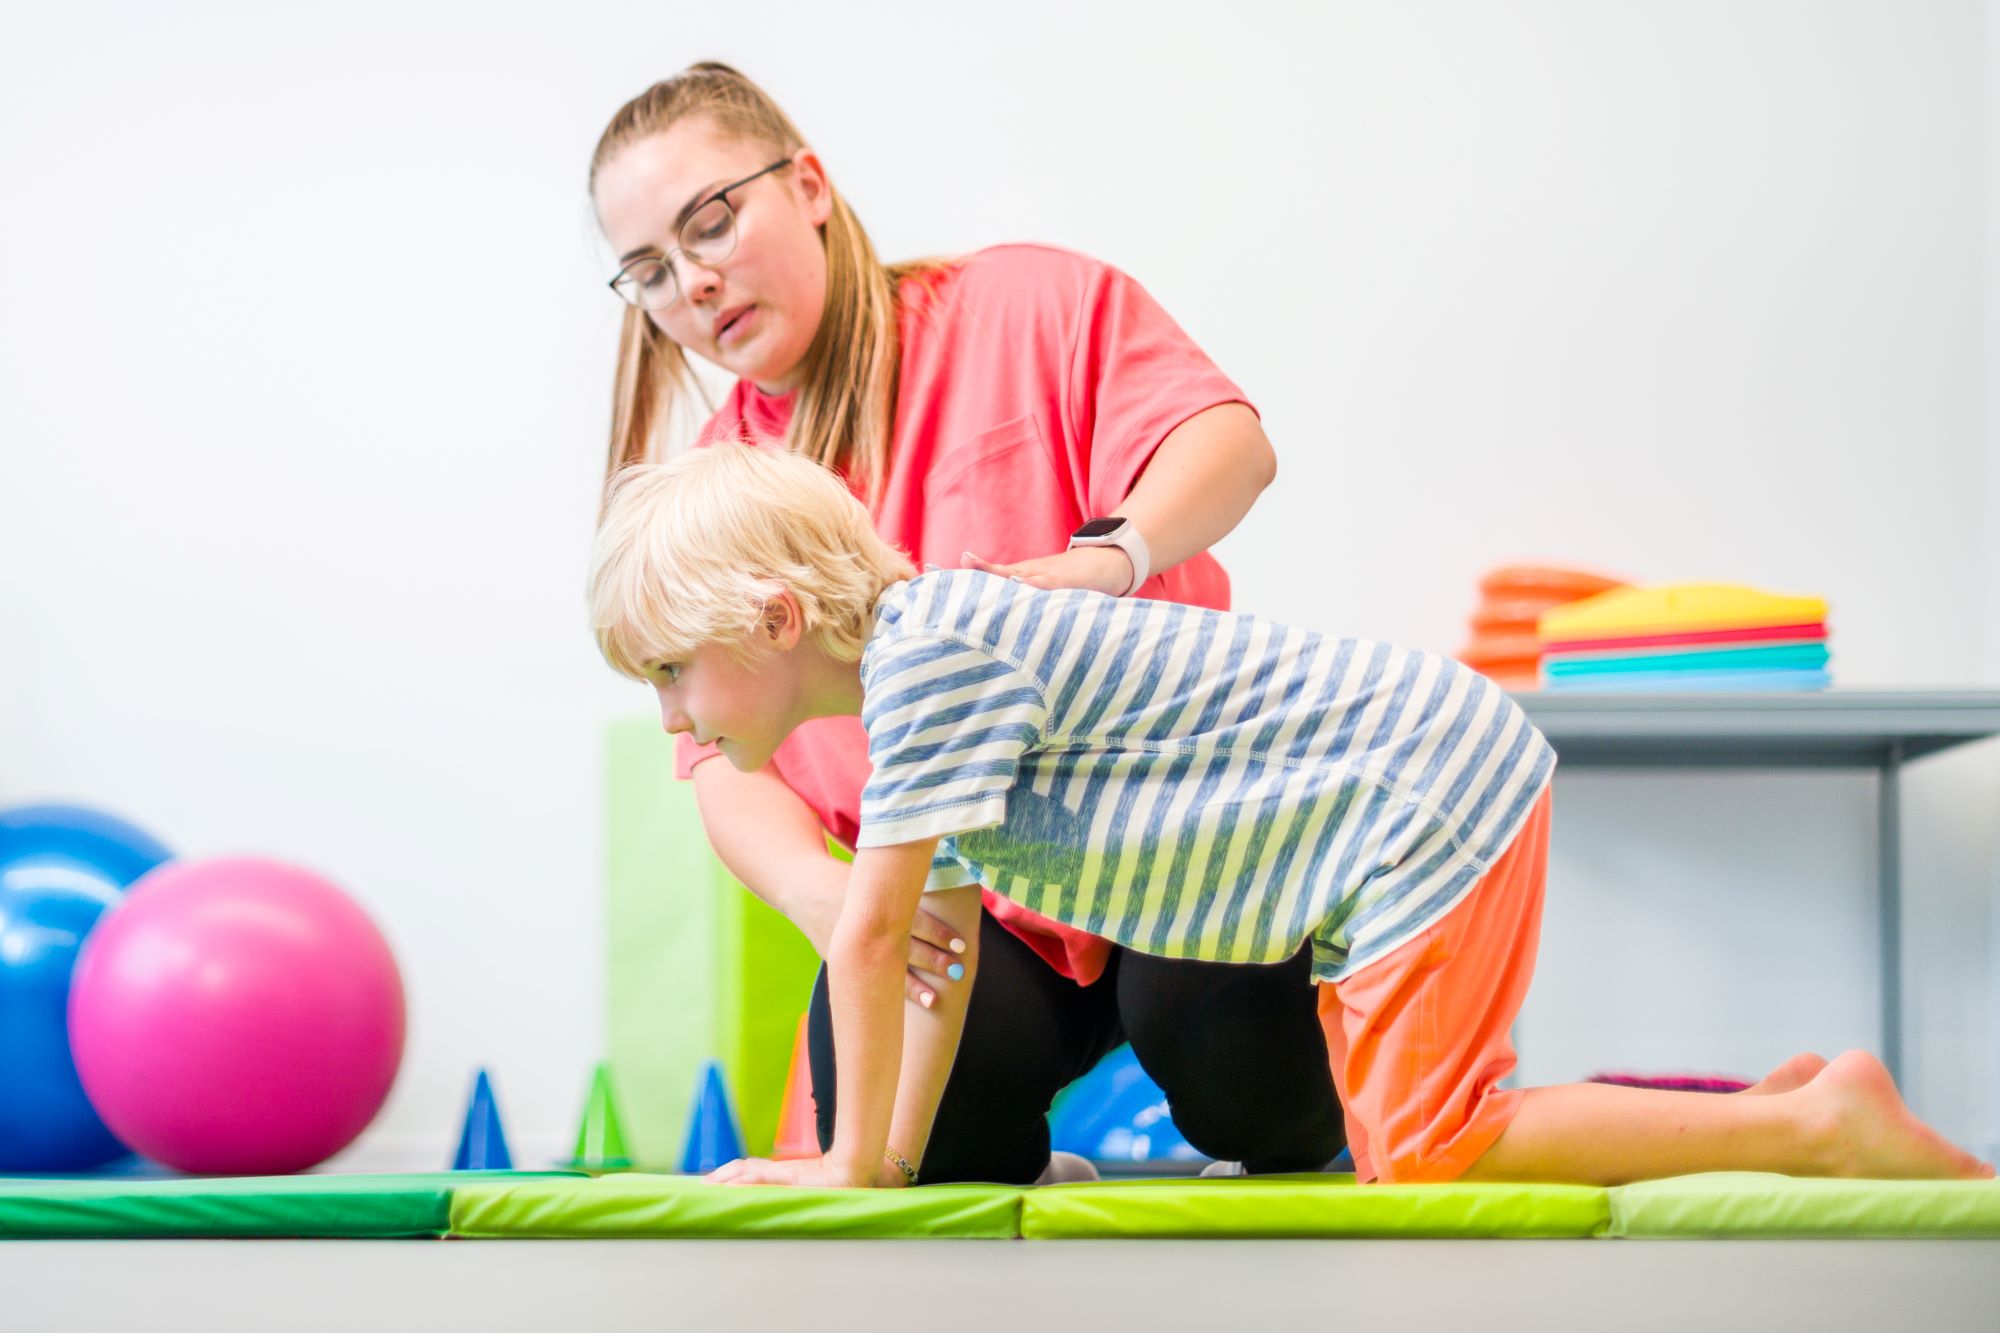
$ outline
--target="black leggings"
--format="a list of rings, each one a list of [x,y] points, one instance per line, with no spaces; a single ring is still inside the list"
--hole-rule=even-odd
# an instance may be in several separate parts
[[[1253,1172],[1317,1170],[1344,1147],[1344,1130],[1310,979],[1310,946],[1284,964],[1243,965],[1164,959],[1115,948],[1103,977],[1085,988],[1060,974],[989,916],[982,915],[978,970],[960,1046],[920,1168],[924,1182],[976,1181],[1029,1184],[1045,1169],[1051,1153],[1047,1113],[1057,1093],[1127,1039],[1142,1067],[1166,1091],[1175,1123],[1195,1149],[1217,1159],[1242,1161]],[[808,1042],[821,1149],[831,1148],[835,1113],[835,1059],[825,968],[821,969],[811,1001]]]

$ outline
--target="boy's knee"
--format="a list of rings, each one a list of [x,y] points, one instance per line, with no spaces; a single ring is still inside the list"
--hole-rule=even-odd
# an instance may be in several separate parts
[[[1443,1183],[1463,1178],[1503,1133],[1520,1105],[1521,1093],[1485,1085],[1463,1098],[1454,1098],[1420,1123],[1369,1128],[1370,1156],[1380,1184]]]

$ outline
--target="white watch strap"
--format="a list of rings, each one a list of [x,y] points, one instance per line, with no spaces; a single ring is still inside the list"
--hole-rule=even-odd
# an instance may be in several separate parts
[[[1130,596],[1146,581],[1150,574],[1150,552],[1144,539],[1134,524],[1128,522],[1114,539],[1114,543],[1126,552],[1132,563],[1134,572],[1132,582],[1123,595]]]
[[[1120,596],[1131,596],[1150,576],[1150,552],[1145,540],[1133,523],[1128,518],[1116,533],[1105,536],[1079,539],[1073,536],[1069,543],[1069,549],[1085,546],[1116,546],[1126,553],[1133,569],[1132,581]]]

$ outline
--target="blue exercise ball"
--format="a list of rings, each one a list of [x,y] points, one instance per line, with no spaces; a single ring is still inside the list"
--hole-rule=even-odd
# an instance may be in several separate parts
[[[1051,1115],[1051,1140],[1054,1150],[1072,1152],[1098,1163],[1138,1163],[1191,1162],[1205,1160],[1173,1123],[1166,1094],[1141,1067],[1129,1044],[1113,1051],[1062,1093]]]
[[[105,910],[121,899],[127,886],[172,855],[148,833],[116,817],[83,807],[53,804],[0,809],[0,1172],[56,1173],[86,1171],[126,1155],[128,1151],[105,1127],[83,1093],[71,1055],[67,1026],[67,1005],[72,969],[80,946]]]

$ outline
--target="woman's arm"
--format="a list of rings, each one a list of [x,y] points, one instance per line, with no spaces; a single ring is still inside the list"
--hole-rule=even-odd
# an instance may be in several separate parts
[[[865,851],[857,856],[849,892],[828,955],[828,981],[841,1092],[833,1146],[824,1158],[790,1162],[742,1161],[725,1166],[709,1178],[722,1183],[822,1184],[848,1186],[893,1186],[908,1183],[884,1153],[889,1147],[919,1166],[962,1031],[969,987],[953,987],[928,1007],[908,1008],[895,982],[903,964],[901,949],[929,873],[935,838]],[[931,894],[939,914],[976,940],[980,893],[974,886]],[[976,948],[967,957],[976,967]]]
[[[1224,403],[1194,414],[1165,437],[1116,513],[1132,521],[1147,544],[1155,574],[1206,550],[1233,529],[1276,475],[1276,455],[1255,413],[1244,403]],[[991,564],[968,551],[965,565],[1004,575],[1017,575],[1034,586],[1090,588],[1117,596],[1128,588],[1133,571],[1129,558],[1118,548],[1085,547],[1006,565]]]
[[[850,867],[828,853],[825,833],[813,809],[768,768],[745,774],[721,758],[700,761],[693,769],[693,781],[704,829],[720,860],[747,889],[796,924],[822,958],[826,956],[849,882]],[[913,1002],[955,987],[946,970],[969,955],[978,938],[977,920],[956,929],[931,911],[918,911],[907,943],[905,991]]]
[[[825,834],[815,812],[770,769],[743,773],[723,758],[696,763],[692,778],[703,827],[715,852],[732,874],[758,897],[799,926],[823,957],[843,892],[846,868],[828,854]]]
[[[1205,550],[1233,530],[1276,475],[1276,455],[1255,413],[1244,403],[1226,403],[1199,412],[1167,435],[1116,512],[1134,522],[1147,541],[1154,572],[1168,569]]]

